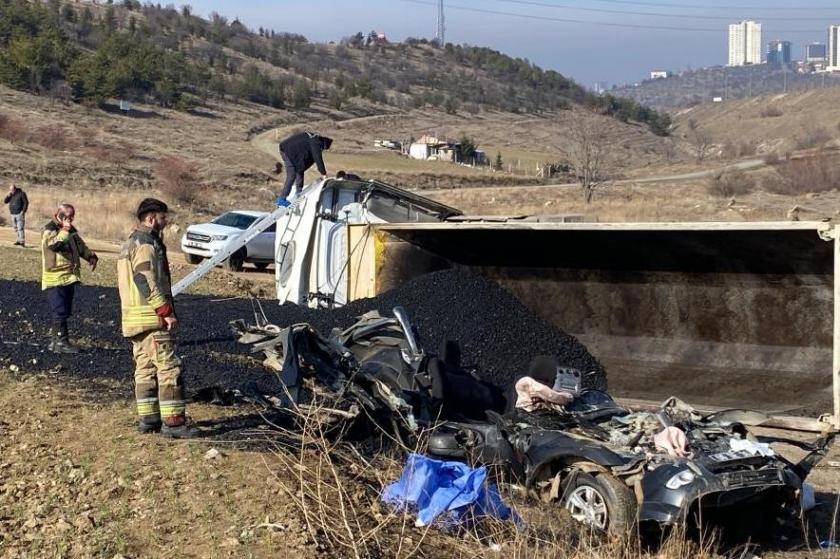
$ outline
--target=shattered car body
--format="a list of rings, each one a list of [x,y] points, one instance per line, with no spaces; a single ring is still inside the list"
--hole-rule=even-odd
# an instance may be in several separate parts
[[[430,451],[437,455],[496,465],[545,501],[560,501],[576,519],[619,533],[629,530],[636,521],[667,525],[683,522],[692,513],[742,505],[755,505],[766,510],[797,509],[799,494],[809,470],[823,457],[831,436],[822,437],[813,444],[753,435],[740,418],[755,419],[755,412],[733,411],[705,417],[673,397],[664,403],[658,413],[626,411],[603,392],[587,391],[563,412],[518,413],[510,417],[495,416],[492,424],[449,423],[436,431],[430,442]],[[686,456],[674,456],[657,447],[653,439],[665,427],[677,427],[685,433],[687,441]],[[806,457],[797,463],[790,462],[769,448],[771,441],[795,444],[807,452]]]
[[[799,511],[799,498],[805,478],[833,440],[831,432],[812,443],[757,435],[750,429],[763,423],[763,414],[738,409],[705,416],[674,397],[665,402],[655,411],[631,411],[618,404],[606,392],[584,389],[572,403],[559,410],[506,411],[501,391],[485,384],[475,374],[452,367],[418,349],[409,320],[399,308],[392,319],[370,312],[349,328],[324,338],[306,324],[279,331],[257,314],[258,326],[247,326],[242,320],[232,323],[241,340],[266,355],[265,365],[277,371],[288,391],[285,405],[294,407],[303,401],[302,388],[326,394],[342,420],[367,417],[379,425],[390,425],[397,436],[430,432],[427,451],[436,457],[486,465],[543,501],[561,503],[575,519],[620,535],[642,521],[666,525],[684,522],[692,513],[743,505],[767,511]],[[769,448],[775,441],[793,445],[806,452],[805,458],[793,463]],[[663,449],[656,436],[668,429],[683,436],[684,449]]]

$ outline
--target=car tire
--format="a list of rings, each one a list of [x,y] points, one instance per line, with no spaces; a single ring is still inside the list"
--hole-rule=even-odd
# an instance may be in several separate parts
[[[574,519],[615,536],[624,536],[635,531],[638,512],[638,505],[634,493],[626,484],[613,476],[605,473],[593,475],[580,472],[575,478],[566,494],[563,506]]]
[[[269,264],[270,263],[261,262],[263,263],[254,263],[255,268],[259,271],[264,271],[268,268]]]
[[[188,253],[184,253],[185,259],[189,264],[196,265],[200,264],[203,260],[204,259],[202,256]]]
[[[229,271],[236,272],[241,272],[244,267],[246,252],[244,248],[237,251],[230,256],[224,263],[224,268]]]

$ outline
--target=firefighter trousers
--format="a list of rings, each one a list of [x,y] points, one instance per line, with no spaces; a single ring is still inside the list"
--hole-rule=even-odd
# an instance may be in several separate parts
[[[186,422],[184,389],[181,366],[181,362],[176,354],[174,337],[168,330],[156,330],[137,335],[131,338],[135,365],[135,391],[138,415],[141,422],[150,425],[164,423],[171,427],[182,425]]]

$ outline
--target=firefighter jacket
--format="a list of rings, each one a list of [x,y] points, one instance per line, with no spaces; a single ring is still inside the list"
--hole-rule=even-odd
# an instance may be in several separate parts
[[[118,283],[122,315],[122,332],[125,337],[132,337],[142,333],[166,328],[164,318],[174,316],[174,306],[171,288],[171,278],[166,249],[158,233],[145,226],[139,226],[122,246],[117,265]]]
[[[42,263],[42,289],[70,285],[81,281],[81,258],[89,262],[97,259],[95,253],[89,249],[74,227],[67,231],[54,221],[50,221],[45,227],[42,233],[41,243]]]

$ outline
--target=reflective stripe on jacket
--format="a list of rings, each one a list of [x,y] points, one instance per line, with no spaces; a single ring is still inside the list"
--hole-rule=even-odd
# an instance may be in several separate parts
[[[159,236],[146,227],[142,226],[133,232],[127,241],[123,244],[117,264],[117,272],[122,314],[122,332],[125,337],[132,337],[145,332],[165,328],[165,321],[157,311],[173,304],[170,272],[165,247]]]
[[[42,289],[69,285],[81,281],[81,258],[90,261],[95,255],[87,246],[74,227],[69,231],[64,231],[56,222],[52,221],[45,226],[41,240],[42,266]]]

